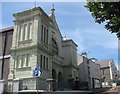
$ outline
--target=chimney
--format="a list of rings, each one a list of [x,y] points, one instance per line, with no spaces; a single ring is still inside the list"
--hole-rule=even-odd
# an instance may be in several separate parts
[[[87,57],[87,53],[85,52],[81,54],[82,56]]]
[[[96,62],[98,60],[95,58],[89,58],[94,62]]]

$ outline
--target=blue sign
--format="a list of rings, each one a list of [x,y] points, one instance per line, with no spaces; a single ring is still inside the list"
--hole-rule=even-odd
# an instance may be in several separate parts
[[[41,74],[40,67],[36,67],[34,71],[33,70],[33,75],[36,77],[40,77],[42,73]]]
[[[40,70],[40,67],[38,66],[34,68],[36,69],[34,70]]]

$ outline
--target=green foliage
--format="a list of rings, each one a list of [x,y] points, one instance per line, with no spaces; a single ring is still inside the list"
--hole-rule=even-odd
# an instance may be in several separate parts
[[[120,2],[87,2],[86,6],[85,7],[90,11],[92,15],[95,20],[95,22],[100,24],[104,22],[105,22],[105,28],[111,32],[112,33],[116,33],[117,37],[119,37],[120,39]]]

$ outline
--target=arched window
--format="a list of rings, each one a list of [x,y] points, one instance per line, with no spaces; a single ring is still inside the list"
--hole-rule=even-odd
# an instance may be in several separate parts
[[[58,54],[58,47],[56,41],[55,42],[54,38],[52,38],[52,51],[54,54]]]

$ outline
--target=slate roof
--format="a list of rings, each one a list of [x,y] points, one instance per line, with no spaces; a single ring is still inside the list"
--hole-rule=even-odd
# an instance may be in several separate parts
[[[3,28],[5,29],[0,29],[0,32],[4,32],[9,31],[14,29],[14,26],[10,26],[12,27]]]
[[[100,65],[100,69],[101,68],[109,67],[109,64],[112,64],[113,60],[114,59],[109,59],[105,60],[100,60],[95,62]]]

